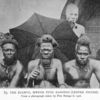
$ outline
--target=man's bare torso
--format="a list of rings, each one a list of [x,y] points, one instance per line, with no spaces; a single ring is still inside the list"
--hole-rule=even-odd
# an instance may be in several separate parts
[[[52,87],[56,85],[57,81],[57,61],[59,60],[55,59],[53,59],[52,58],[51,63],[49,67],[43,67],[43,65],[41,64],[39,59],[35,59],[37,60],[31,61],[32,66],[33,64],[34,66],[30,68],[31,70],[31,71],[35,69],[38,69],[40,73],[39,74],[35,80],[34,83],[35,81],[35,85],[43,85],[45,82],[46,84],[45,85],[52,85],[49,87],[53,86]]]
[[[0,80],[1,78],[0,83],[0,87],[8,87],[9,86],[12,79],[18,69],[18,67],[22,66],[21,65],[19,61],[18,60],[13,64],[14,65],[6,66],[2,60],[0,63]]]
[[[83,68],[79,68],[78,65],[77,65],[75,60],[69,61],[69,62],[65,64],[65,73],[66,83],[71,86],[73,87],[80,88],[86,88],[90,87],[90,79],[94,70],[95,62],[95,60],[90,59],[87,65]]]

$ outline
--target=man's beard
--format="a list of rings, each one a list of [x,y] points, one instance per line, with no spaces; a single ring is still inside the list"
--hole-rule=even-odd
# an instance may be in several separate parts
[[[10,58],[6,57],[3,59],[5,64],[8,65],[13,65],[17,60],[17,58],[14,54],[14,56]]]
[[[76,58],[76,63],[80,66],[86,66],[88,63],[88,58],[86,61],[82,62],[77,59]]]

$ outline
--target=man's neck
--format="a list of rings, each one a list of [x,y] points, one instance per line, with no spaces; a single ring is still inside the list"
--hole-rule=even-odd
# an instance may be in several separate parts
[[[50,68],[51,63],[51,59],[43,59],[42,57],[41,62],[44,68]]]

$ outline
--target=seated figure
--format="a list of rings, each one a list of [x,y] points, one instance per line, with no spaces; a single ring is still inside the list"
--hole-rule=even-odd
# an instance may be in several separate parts
[[[57,45],[56,41],[54,39],[51,35],[43,35],[39,40],[37,44],[39,48],[40,52],[40,54],[37,59],[33,60],[30,61],[28,65],[27,83],[27,87],[42,88],[53,88],[62,87],[66,87],[65,83],[64,82],[64,78],[62,68],[62,64],[60,60],[55,58],[54,57],[54,49]]]
[[[4,58],[0,60],[0,88],[6,88],[4,87],[14,88],[18,86],[19,81],[23,66],[22,65],[20,61],[18,60],[17,55],[18,43],[13,37],[11,34],[8,33],[3,36],[5,37],[2,37],[2,41],[1,39],[0,43],[2,50]]]
[[[78,40],[76,44],[75,51],[75,55],[76,55],[74,60],[69,61],[65,63],[64,70],[65,77],[65,81],[70,87],[75,88],[90,88],[90,80],[93,73],[94,73],[99,83],[100,83],[100,61],[90,58],[91,51],[90,47],[90,43],[89,39],[85,36],[83,36],[85,35],[81,36]]]

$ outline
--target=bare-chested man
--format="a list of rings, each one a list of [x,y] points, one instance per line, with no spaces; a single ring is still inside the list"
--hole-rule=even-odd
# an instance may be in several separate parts
[[[15,40],[11,34],[7,33],[8,34],[5,34],[1,42],[1,46],[4,58],[4,60],[3,58],[0,62],[0,87],[3,88],[8,87],[12,88],[17,87],[20,76],[22,69],[22,65],[18,59],[17,61],[17,50],[18,44],[16,40]]]
[[[77,58],[66,63],[65,64],[64,70],[66,82],[67,84],[74,88],[89,88],[90,86],[90,80],[93,73],[95,74],[97,79],[99,82],[100,84],[100,61],[94,60],[96,59],[91,59],[90,56],[91,52],[89,39],[85,36],[82,36],[82,38],[81,36],[77,42],[75,50],[76,57]]]
[[[40,46],[40,57],[38,59],[30,61],[28,65],[28,87],[41,88],[50,88],[61,87],[65,87],[64,80],[64,78],[62,70],[62,64],[60,60],[58,59],[53,58],[53,54],[54,48],[55,47],[57,46],[56,41],[49,35],[43,35],[40,39],[39,43],[38,44],[39,48]]]

